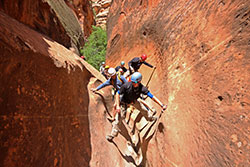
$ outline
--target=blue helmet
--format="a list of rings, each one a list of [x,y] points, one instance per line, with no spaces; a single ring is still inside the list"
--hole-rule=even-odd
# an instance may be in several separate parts
[[[125,65],[125,62],[123,61],[121,61],[121,65]]]
[[[141,73],[137,72],[136,72],[132,74],[131,79],[132,82],[137,83],[141,81],[142,80],[142,76]]]

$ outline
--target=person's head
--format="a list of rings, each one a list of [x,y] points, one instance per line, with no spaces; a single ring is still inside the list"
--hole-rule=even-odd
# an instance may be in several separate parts
[[[125,63],[124,61],[121,61],[121,66],[124,67]]]
[[[110,77],[113,79],[117,78],[116,77],[116,70],[113,68],[109,68],[108,71],[109,78]]]
[[[108,72],[109,67],[107,64],[105,67],[106,72],[107,70]]]
[[[142,79],[142,77],[141,73],[137,72],[136,72],[132,74],[131,79],[131,80],[133,87],[138,87]]]
[[[105,62],[102,62],[101,64],[104,68],[105,66]]]
[[[141,60],[142,62],[146,60],[147,59],[147,55],[146,54],[142,54],[141,56]]]

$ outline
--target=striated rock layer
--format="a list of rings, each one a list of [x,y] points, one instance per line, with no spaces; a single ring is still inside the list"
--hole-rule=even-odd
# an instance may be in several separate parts
[[[106,29],[106,23],[109,11],[109,9],[112,3],[112,0],[92,0],[92,7],[95,13],[95,16],[96,26],[103,27],[101,28]]]
[[[92,9],[91,4],[89,0],[65,0],[65,1],[67,4],[75,13],[76,14],[82,29],[84,32],[84,38],[88,37],[91,34],[92,30],[92,25],[95,23],[94,16]]]
[[[92,7],[85,5],[85,11],[87,11],[87,15],[82,21],[86,26],[86,30],[83,31],[76,16],[73,11],[69,8],[63,0],[53,1],[55,0],[40,0],[36,1],[30,0],[0,0],[0,10],[19,21],[27,25],[33,29],[52,38],[54,40],[68,48],[71,47],[75,48],[75,50],[84,44],[84,36],[87,36],[91,33],[89,28],[92,23],[93,25],[93,14],[89,8]],[[88,4],[90,3],[86,0],[81,1],[81,5]]]
[[[180,166],[184,167],[191,166],[249,166],[250,162],[250,125],[249,121],[250,97],[249,73],[250,69],[250,1],[246,0],[228,1],[193,1],[173,0],[169,1],[161,0],[150,0],[146,1],[130,0],[123,1],[113,1],[110,11],[107,25],[108,37],[107,64],[115,66],[123,59],[126,63],[132,58],[145,53],[150,57],[146,60],[157,67],[156,71],[149,85],[151,92],[168,105],[168,110],[163,114],[155,136],[150,141],[146,152],[147,160],[143,165],[152,166]],[[140,70],[143,75],[143,83],[146,83],[152,69],[144,66]],[[119,150],[106,150],[108,154],[119,155]],[[122,160],[115,162],[107,160],[110,166],[117,166],[116,163]],[[130,163],[124,156],[123,161]]]
[[[0,12],[0,50],[1,54],[0,59],[0,122],[1,126],[0,133],[0,166],[12,167],[43,166],[61,166],[65,167],[74,166],[88,166],[91,156],[91,148],[88,115],[88,107],[89,103],[87,86],[92,75],[86,67],[88,65],[76,55],[61,45],[51,39],[36,32],[6,15]]]

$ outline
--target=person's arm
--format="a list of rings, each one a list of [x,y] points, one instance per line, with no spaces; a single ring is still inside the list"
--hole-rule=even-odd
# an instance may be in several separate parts
[[[126,69],[128,68],[124,67],[122,68],[124,73],[128,70]]]
[[[119,112],[120,112],[121,108],[120,110],[120,93],[118,89],[118,93],[117,91],[115,101],[116,111]]]
[[[127,82],[128,82],[126,78],[123,76],[121,76],[121,78],[123,82],[123,84]]]
[[[118,66],[115,68],[116,72],[120,69],[120,66]]]
[[[132,64],[132,61],[133,59],[128,62],[128,66],[129,68]]]
[[[134,71],[134,67],[133,69],[132,64],[133,58],[132,60],[128,62],[128,66],[129,70],[133,73]]]
[[[142,63],[152,68],[154,67],[154,66],[150,64],[145,61]]]
[[[161,106],[163,110],[166,110],[167,106],[162,103],[159,99],[154,96],[149,92],[146,94],[154,101],[159,105]]]
[[[109,85],[110,85],[110,80],[109,80],[105,81],[105,82],[101,84],[96,88],[90,89],[94,92],[97,91]]]
[[[140,61],[140,58],[136,57],[134,58],[128,63],[130,71],[133,73],[135,72],[135,70],[133,66],[131,65],[136,64]]]

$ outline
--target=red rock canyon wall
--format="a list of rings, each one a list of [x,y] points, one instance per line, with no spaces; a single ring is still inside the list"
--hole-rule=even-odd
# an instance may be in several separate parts
[[[218,1],[191,1],[177,0],[173,1],[157,0],[127,0],[123,1],[115,0],[111,6],[107,25],[108,37],[107,63],[116,66],[123,59],[126,63],[132,58],[144,53],[149,56],[148,62],[158,67],[149,86],[150,91],[169,106],[167,110],[163,115],[158,131],[149,144],[147,154],[147,165],[152,167],[161,166],[180,166],[184,167],[191,166],[249,166],[250,162],[249,110],[250,98],[249,72],[250,68],[249,62],[250,54],[250,0],[232,1],[228,0]],[[142,72],[144,85],[153,69],[144,66],[139,70]]]

